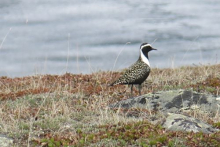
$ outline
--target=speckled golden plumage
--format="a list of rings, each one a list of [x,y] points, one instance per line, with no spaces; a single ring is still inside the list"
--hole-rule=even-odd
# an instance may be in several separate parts
[[[142,84],[146,79],[149,75],[150,71],[150,67],[146,64],[139,58],[133,65],[129,67],[121,77],[111,84],[111,86],[119,84]]]
[[[112,86],[120,84],[126,84],[131,85],[131,94],[132,96],[133,89],[133,85],[135,84],[139,85],[139,95],[141,95],[141,84],[146,80],[149,75],[151,70],[150,67],[148,59],[148,52],[152,50],[157,50],[153,48],[147,43],[143,43],[140,48],[140,52],[141,54],[138,60],[126,70],[122,76],[111,84],[109,85]],[[144,58],[146,59],[143,59]]]

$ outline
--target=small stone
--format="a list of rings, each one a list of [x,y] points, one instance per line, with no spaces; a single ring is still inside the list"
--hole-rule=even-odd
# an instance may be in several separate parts
[[[0,147],[8,147],[13,146],[13,139],[1,134],[0,135]]]
[[[206,134],[213,133],[219,131],[219,130],[214,128],[210,125],[202,121],[192,117],[187,116],[180,114],[168,113],[168,116],[162,124],[162,126],[168,130],[175,131],[193,132],[195,133],[199,132],[206,133]]]

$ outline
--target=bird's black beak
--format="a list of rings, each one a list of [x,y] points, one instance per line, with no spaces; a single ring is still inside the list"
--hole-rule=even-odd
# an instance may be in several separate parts
[[[156,50],[158,49],[152,48],[152,50]]]

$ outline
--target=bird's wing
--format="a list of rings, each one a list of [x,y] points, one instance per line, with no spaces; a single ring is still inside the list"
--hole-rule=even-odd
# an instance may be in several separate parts
[[[136,62],[136,63],[129,67],[121,77],[110,85],[125,84],[130,84],[135,83],[140,80],[140,81],[142,80],[144,81],[148,76],[150,71],[150,67],[149,69],[148,65],[144,64],[140,62]]]

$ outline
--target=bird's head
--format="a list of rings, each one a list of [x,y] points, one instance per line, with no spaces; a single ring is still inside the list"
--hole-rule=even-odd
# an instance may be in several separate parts
[[[154,48],[149,44],[147,43],[143,43],[142,45],[141,43],[140,50],[144,53],[142,54],[147,54],[149,51],[154,50],[158,50]]]
[[[150,66],[148,54],[149,51],[154,50],[158,50],[154,48],[149,44],[147,43],[143,43],[142,45],[141,43],[140,50],[140,59]]]

